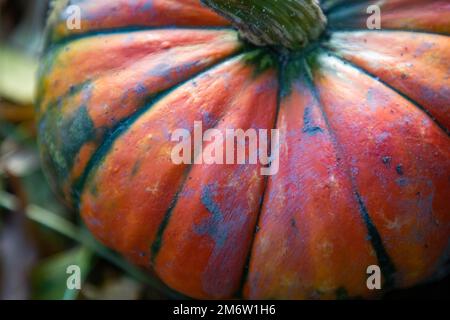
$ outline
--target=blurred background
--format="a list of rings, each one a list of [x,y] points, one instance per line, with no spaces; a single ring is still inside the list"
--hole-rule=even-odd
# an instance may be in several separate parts
[[[134,267],[117,255],[96,242],[84,227],[76,215],[61,204],[52,192],[41,170],[36,142],[33,99],[46,19],[50,0],[0,0],[0,299],[155,299],[182,298],[169,290],[155,278]],[[410,289],[388,293],[384,299],[427,298],[450,298],[450,277],[440,281]],[[82,290],[67,290],[66,282],[68,275],[65,271],[69,265],[79,265],[82,272]]]

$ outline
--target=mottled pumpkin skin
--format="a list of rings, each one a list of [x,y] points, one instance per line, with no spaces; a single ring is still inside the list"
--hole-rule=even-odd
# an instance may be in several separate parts
[[[411,286],[443,274],[448,267],[450,224],[450,2],[443,0],[390,0],[381,5],[383,30],[366,30],[367,6],[378,1],[321,1],[328,18],[328,32],[307,55],[294,56],[284,65],[254,62],[255,48],[243,43],[228,22],[195,0],[87,0],[70,2],[82,8],[81,30],[68,30],[63,12],[53,17],[49,30],[48,45],[42,62],[38,102],[40,149],[48,175],[67,203],[78,209],[88,227],[98,239],[139,265],[154,271],[169,287],[194,298],[271,298],[306,299],[372,296],[366,285],[368,265],[381,265],[385,289]],[[194,121],[203,121],[203,128],[281,129],[280,173],[266,178],[260,175],[260,165],[174,165],[171,160],[171,132],[182,127],[192,132]]]

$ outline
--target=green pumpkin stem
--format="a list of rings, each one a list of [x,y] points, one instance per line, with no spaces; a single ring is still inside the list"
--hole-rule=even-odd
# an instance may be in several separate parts
[[[201,0],[203,4],[208,6],[232,22],[239,30],[242,37],[257,46],[280,46],[292,50],[297,50],[306,47],[310,42],[315,40],[320,37],[326,26],[327,21],[320,7],[318,0]]]

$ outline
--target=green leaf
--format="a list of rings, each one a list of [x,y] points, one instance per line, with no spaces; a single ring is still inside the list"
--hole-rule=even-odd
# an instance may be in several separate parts
[[[25,105],[26,104],[33,104],[36,85],[36,75],[38,67],[38,60],[25,55],[19,51],[5,46],[0,45],[0,96],[4,97],[14,102]]]
[[[67,279],[71,275],[67,273],[67,268],[72,265],[75,265],[79,267],[81,272],[81,284],[85,280],[91,269],[92,265],[92,254],[91,250],[83,246],[82,246],[51,257],[43,261],[34,268],[32,272],[32,295],[33,299],[59,300],[59,299],[72,300],[77,298],[79,290],[75,289],[69,289],[67,285]]]

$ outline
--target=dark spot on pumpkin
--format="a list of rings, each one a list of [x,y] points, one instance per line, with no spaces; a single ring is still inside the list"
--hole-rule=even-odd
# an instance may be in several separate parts
[[[97,184],[92,184],[92,186],[90,188],[90,194],[95,197],[99,196],[98,195],[98,189],[96,185]]]
[[[414,57],[421,56],[425,53],[431,50],[435,45],[435,43],[431,42],[424,42],[415,50]]]
[[[134,177],[138,172],[141,166],[141,162],[139,159],[133,166],[132,170],[131,171],[131,177]]]
[[[140,8],[142,12],[146,11],[150,11],[153,10],[154,6],[153,1],[149,1],[145,2]]]
[[[404,187],[407,186],[410,181],[408,180],[410,179],[404,178],[398,178],[396,181],[396,182],[400,187]]]
[[[382,159],[382,161],[384,164],[389,166],[391,163],[392,157],[388,156],[384,156]]]
[[[396,172],[400,175],[404,175],[403,166],[400,164],[396,166]]]
[[[137,94],[140,95],[145,95],[147,92],[147,88],[142,84],[137,84],[134,89]]]
[[[298,229],[297,228],[296,222],[294,218],[292,218],[291,221],[291,225],[294,229]]]
[[[308,135],[312,136],[318,133],[322,133],[323,129],[318,126],[315,125],[314,122],[312,115],[312,108],[309,106],[305,108],[304,113],[304,123],[303,132],[308,134]]]

